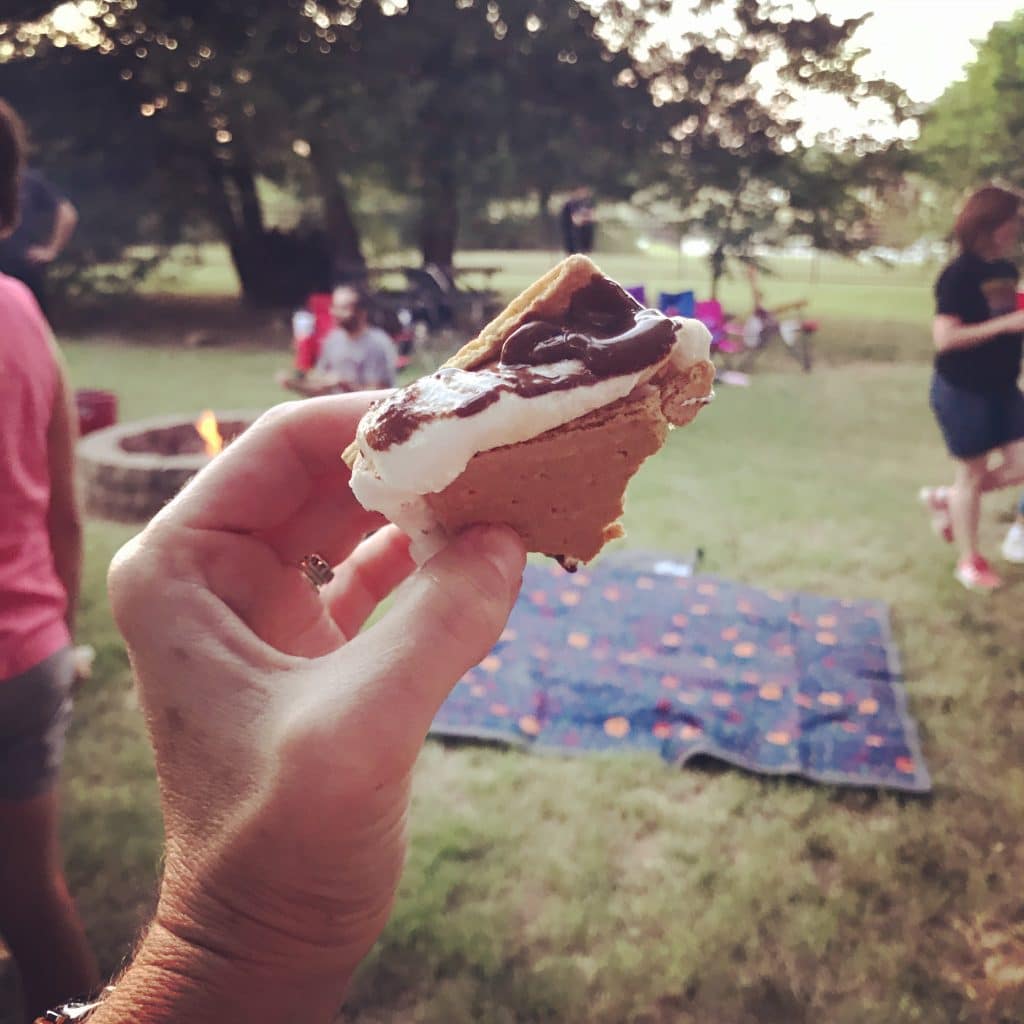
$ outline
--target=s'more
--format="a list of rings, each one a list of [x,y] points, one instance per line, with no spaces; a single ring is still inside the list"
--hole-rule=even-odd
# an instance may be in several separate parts
[[[465,526],[484,523],[503,523],[518,531],[528,549],[554,557],[569,571],[594,558],[606,543],[625,534],[620,524],[626,486],[643,462],[663,445],[671,428],[687,425],[713,397],[714,368],[709,359],[710,335],[703,323],[647,309],[583,255],[567,258],[527,289],[436,372],[382,398],[363,417],[344,458],[351,470],[351,487],[362,506],[380,512],[410,536],[413,559],[422,564]]]

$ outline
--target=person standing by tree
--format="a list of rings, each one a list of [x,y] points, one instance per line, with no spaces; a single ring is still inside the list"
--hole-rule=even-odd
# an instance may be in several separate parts
[[[71,638],[82,563],[82,534],[74,487],[74,447],[76,428],[73,399],[47,323],[24,283],[0,274],[0,461],[0,856],[0,932],[20,972],[27,1008],[33,1016],[70,993],[89,991],[98,983],[98,973],[64,879],[57,837],[58,808],[57,780],[71,707],[70,694],[75,674]],[[22,167],[23,129],[15,113],[0,100],[0,235],[11,230],[18,220],[18,178]]]
[[[70,241],[78,222],[78,214],[75,206],[38,172],[32,169],[24,169],[21,175],[18,194],[20,216],[17,225],[0,243],[0,272],[16,278],[28,285],[42,310],[47,312],[47,296],[46,279],[47,267],[54,262]]]
[[[563,239],[563,247],[567,255],[578,253],[590,254],[594,245],[595,221],[594,206],[591,189],[587,186],[581,185],[573,190],[568,201],[563,205],[560,217],[560,223]]]
[[[978,550],[978,529],[982,494],[1024,482],[1024,397],[1017,383],[1021,372],[1024,311],[1016,310],[1017,268],[1010,259],[1020,242],[1020,196],[996,186],[986,186],[969,197],[953,227],[961,252],[943,271],[936,285],[937,308],[932,333],[937,351],[930,395],[931,405],[955,465],[954,486],[923,488],[919,496],[933,516],[933,526],[948,540],[956,540],[960,554],[954,577],[969,590],[992,591],[1002,582]],[[994,454],[1002,456],[997,464],[989,465]]]

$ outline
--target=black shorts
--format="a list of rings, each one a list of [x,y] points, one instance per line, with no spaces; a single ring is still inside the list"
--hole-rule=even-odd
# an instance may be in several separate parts
[[[0,681],[0,801],[22,801],[38,796],[55,785],[61,764],[72,705],[71,692],[75,677],[75,665],[71,647],[65,647],[19,676]]]
[[[930,393],[930,403],[950,453],[956,459],[970,459],[1024,439],[1024,394],[1015,386],[1005,391],[992,393],[969,391],[952,385],[936,372],[933,376]]]

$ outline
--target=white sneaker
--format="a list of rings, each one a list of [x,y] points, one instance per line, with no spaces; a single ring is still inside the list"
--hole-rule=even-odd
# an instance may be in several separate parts
[[[1024,523],[1019,521],[1012,524],[1003,542],[1001,550],[1003,557],[1010,562],[1024,565]]]

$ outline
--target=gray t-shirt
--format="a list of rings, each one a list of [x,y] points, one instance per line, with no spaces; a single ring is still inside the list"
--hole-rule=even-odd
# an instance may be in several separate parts
[[[334,329],[324,338],[316,370],[339,378],[353,388],[392,387],[396,384],[396,365],[397,355],[392,341],[385,332],[377,328],[367,326],[359,334],[351,335],[340,327]]]

